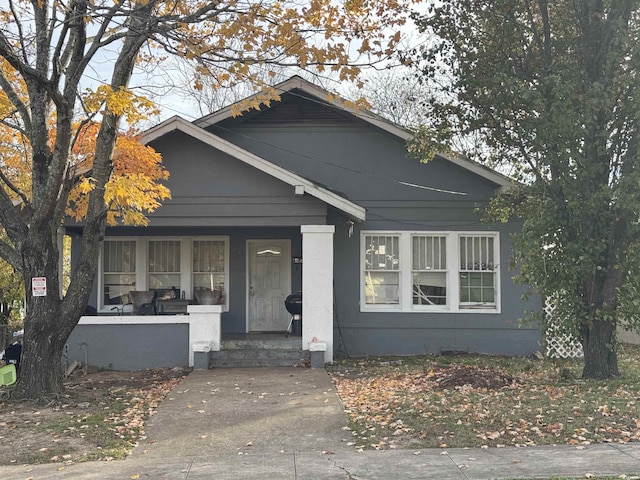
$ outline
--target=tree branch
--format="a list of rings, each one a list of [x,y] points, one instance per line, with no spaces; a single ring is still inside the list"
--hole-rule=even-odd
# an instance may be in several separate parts
[[[24,125],[24,131],[27,131],[31,129],[31,118],[29,110],[2,71],[0,71],[0,86],[16,109],[20,116]]]
[[[0,257],[8,263],[12,267],[16,270],[20,272],[22,271],[22,264],[20,256],[12,246],[4,241],[5,240],[0,239]]]

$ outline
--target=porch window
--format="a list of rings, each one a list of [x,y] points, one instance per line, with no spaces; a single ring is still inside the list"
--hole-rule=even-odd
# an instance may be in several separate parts
[[[198,298],[199,292],[206,291],[214,292],[218,304],[224,304],[224,298],[226,275],[226,245],[224,240],[193,240],[192,253],[193,297]]]
[[[500,309],[499,233],[495,232],[468,232],[372,231],[361,233],[361,310],[366,311],[437,312],[478,312],[497,313]]]
[[[181,242],[178,240],[151,240],[148,244],[148,283],[149,289],[158,291],[159,296],[171,296],[179,299],[181,271],[180,265],[181,251]]]
[[[120,305],[129,303],[128,292],[132,290],[136,290],[136,240],[105,240],[103,248],[103,305]]]
[[[400,299],[400,253],[399,236],[371,235],[365,237],[364,273],[365,277],[365,301],[367,305],[399,305]]]
[[[447,289],[446,236],[415,235],[412,239],[412,280],[413,295],[412,299],[414,305],[447,305]]]

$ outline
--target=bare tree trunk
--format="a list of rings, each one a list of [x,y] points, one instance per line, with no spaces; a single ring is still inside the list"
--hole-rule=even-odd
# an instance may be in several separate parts
[[[45,257],[39,256],[45,265],[42,269],[30,268],[24,275],[26,295],[26,308],[25,331],[19,381],[20,392],[29,398],[39,398],[46,395],[60,393],[63,389],[62,360],[65,344],[84,311],[94,276],[95,268],[79,273],[83,278],[79,280],[84,288],[78,288],[72,296],[67,295],[64,299],[60,299],[58,261],[58,251],[55,237],[49,236],[47,246],[42,248],[50,253]],[[44,276],[48,282],[46,296],[33,296],[31,281],[33,276]],[[98,253],[94,253],[91,263],[94,267]]]
[[[55,319],[59,319],[59,301],[49,297],[48,301],[42,300],[28,302],[32,309],[28,315],[28,319],[25,323],[28,327],[24,337],[22,360],[19,375],[19,387],[27,398],[38,398],[46,394],[57,394],[63,390],[62,371],[62,356],[65,340],[56,330]]]
[[[23,248],[22,255],[24,264],[23,275],[25,284],[26,304],[25,331],[19,378],[19,389],[27,398],[40,398],[48,394],[57,394],[63,390],[62,372],[62,357],[66,340],[77,323],[86,304],[89,289],[74,298],[61,299],[59,287],[59,253],[57,235],[57,225],[45,225],[40,226],[32,225],[29,237]],[[46,277],[46,296],[33,296],[32,281],[33,277]]]
[[[586,281],[586,294],[585,298],[592,313],[590,318],[585,321],[581,329],[584,358],[583,378],[603,379],[619,376],[616,345],[617,309],[619,305],[618,292],[623,280],[621,269],[610,267],[607,274],[601,270],[596,272],[593,276]]]
[[[584,365],[582,378],[589,379],[604,379],[614,377],[619,375],[618,368],[617,353],[615,349],[615,323],[600,318],[594,319],[592,325],[583,329],[582,336],[582,343],[584,354]]]

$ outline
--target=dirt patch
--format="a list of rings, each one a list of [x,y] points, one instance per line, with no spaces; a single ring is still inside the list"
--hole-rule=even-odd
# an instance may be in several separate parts
[[[447,367],[439,367],[431,371],[431,375],[435,378],[437,389],[442,390],[466,386],[476,389],[498,390],[505,387],[518,385],[519,381],[517,378],[511,375],[502,373],[490,368],[482,368],[470,365],[455,365]]]
[[[125,372],[104,371],[71,376],[65,384],[64,394],[57,397],[48,404],[12,400],[0,388],[0,464],[26,464],[56,462],[69,463],[86,460],[106,460],[125,457],[144,434],[144,423],[167,393],[174,388],[185,374],[182,370],[170,369],[155,369],[143,371]]]

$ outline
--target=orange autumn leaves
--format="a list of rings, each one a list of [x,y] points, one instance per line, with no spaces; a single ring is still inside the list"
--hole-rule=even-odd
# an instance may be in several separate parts
[[[161,156],[150,147],[141,144],[139,136],[131,131],[117,135],[112,162],[112,174],[105,188],[104,198],[107,209],[107,221],[111,226],[119,221],[127,225],[146,225],[148,221],[146,214],[158,208],[163,200],[170,198],[170,191],[161,181],[168,179],[169,173],[162,167]],[[70,193],[66,214],[77,220],[81,220],[87,212],[89,195],[94,189],[91,173],[95,143],[100,127],[99,122],[88,122],[79,127],[69,160],[74,167],[71,171],[73,186]],[[113,90],[108,85],[101,85],[94,91],[89,89],[83,99],[83,105],[87,114],[91,116],[98,114],[103,108],[110,112],[122,116],[131,125],[146,119],[148,115],[156,112],[155,106],[148,99],[134,94],[128,89]]]
[[[113,169],[111,177],[105,188],[105,203],[108,208],[107,221],[111,225],[120,221],[127,225],[147,225],[146,214],[158,208],[163,200],[170,198],[170,191],[161,181],[168,179],[169,173],[162,167],[160,154],[148,146],[141,144],[138,137],[131,133],[118,136],[113,158]],[[70,173],[76,177],[69,196],[67,215],[79,221],[85,216],[88,204],[88,197],[94,186],[91,176],[92,155],[95,145],[95,140],[100,124],[92,123],[83,127],[72,152],[74,163],[74,170]]]
[[[148,221],[146,215],[159,207],[162,201],[170,198],[170,191],[162,182],[168,179],[169,174],[162,166],[161,156],[150,147],[141,144],[139,136],[134,130],[118,133],[112,160],[112,173],[105,187],[104,197],[107,221],[111,225],[120,222],[127,225],[146,225]],[[83,220],[87,212],[89,197],[95,186],[91,175],[100,123],[96,120],[103,110],[122,116],[128,125],[134,125],[157,112],[153,102],[126,89],[113,90],[108,85],[102,85],[94,90],[88,89],[83,96],[82,103],[85,117],[74,125],[75,135],[67,161],[68,168],[65,181],[69,187],[66,215],[77,221]],[[30,143],[9,93],[0,89],[0,167],[7,192],[16,203],[27,203],[31,197],[32,153]],[[22,102],[26,97],[26,86],[6,61],[0,60],[0,69],[7,80],[11,82],[13,92]],[[56,141],[56,117],[53,113],[49,119],[48,131],[49,147],[53,153]]]

